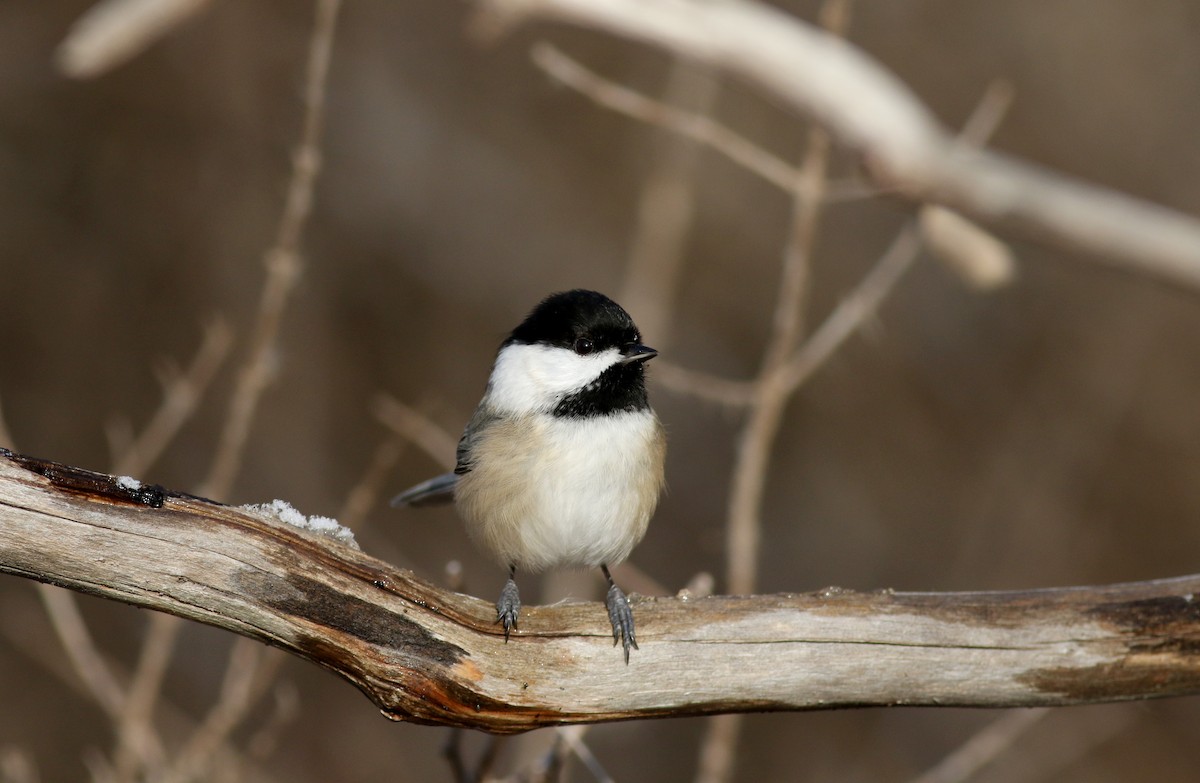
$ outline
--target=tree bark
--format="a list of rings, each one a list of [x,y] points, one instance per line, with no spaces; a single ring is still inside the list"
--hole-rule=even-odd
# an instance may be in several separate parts
[[[444,590],[337,541],[271,520],[262,514],[0,450],[0,570],[217,626],[287,650],[331,670],[359,687],[389,718],[510,733],[551,725],[714,713],[895,705],[1007,707],[1077,704],[1200,693],[1200,575],[1113,586],[977,593],[863,593],[833,588],[814,593],[740,597],[633,597],[640,645],[627,666],[614,648],[604,606],[595,602],[524,608],[519,629],[506,645],[491,603]]]

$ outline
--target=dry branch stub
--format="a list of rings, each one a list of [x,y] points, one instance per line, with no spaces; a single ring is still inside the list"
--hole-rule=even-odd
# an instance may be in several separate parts
[[[0,570],[214,625],[287,650],[330,669],[364,691],[389,718],[507,733],[551,725],[714,713],[895,705],[1020,706],[1059,705],[1200,693],[1200,575],[1112,586],[983,593],[866,593],[833,589],[805,594],[702,598],[634,598],[641,648],[627,667],[613,646],[602,604],[580,603],[528,608],[518,631],[506,645],[490,603],[444,590],[334,540],[237,508],[161,489],[142,497],[118,478],[0,451]]]

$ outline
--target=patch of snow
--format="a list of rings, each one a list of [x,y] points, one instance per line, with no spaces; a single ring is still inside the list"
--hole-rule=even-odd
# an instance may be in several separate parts
[[[118,476],[116,480],[117,485],[128,490],[135,491],[141,488],[142,484],[138,479],[128,476]]]
[[[309,517],[298,511],[286,501],[277,499],[269,503],[243,505],[241,509],[256,514],[272,517],[289,525],[337,540],[354,548],[359,548],[352,531],[331,518],[317,515]]]

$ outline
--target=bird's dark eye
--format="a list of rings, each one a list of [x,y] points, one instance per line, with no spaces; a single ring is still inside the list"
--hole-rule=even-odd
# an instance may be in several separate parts
[[[581,356],[590,354],[594,349],[594,344],[589,338],[581,337],[576,340],[573,346],[574,351]]]

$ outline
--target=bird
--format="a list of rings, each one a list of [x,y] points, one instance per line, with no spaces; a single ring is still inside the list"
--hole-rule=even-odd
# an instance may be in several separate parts
[[[605,602],[615,644],[622,644],[626,665],[637,644],[633,614],[628,598],[612,578],[609,567],[625,560],[644,535],[664,487],[665,430],[649,402],[645,382],[645,364],[659,353],[645,344],[629,313],[607,296],[591,290],[578,289],[551,294],[539,303],[499,346],[483,396],[458,441],[455,469],[405,490],[392,500],[393,507],[418,507],[453,501],[471,540],[509,573],[495,608],[507,642],[518,623],[521,605],[516,574],[564,568],[600,568],[608,584]]]

